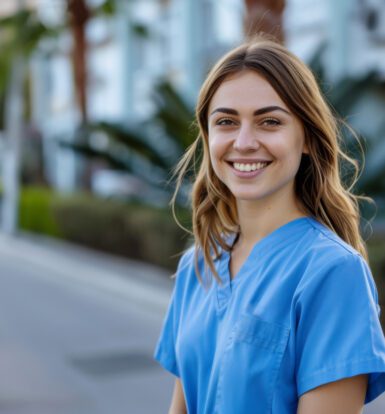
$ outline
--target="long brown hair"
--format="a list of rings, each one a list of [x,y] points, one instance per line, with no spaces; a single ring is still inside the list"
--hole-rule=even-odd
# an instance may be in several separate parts
[[[175,199],[185,174],[197,153],[202,150],[202,157],[192,190],[192,213],[193,233],[195,241],[195,264],[198,278],[202,281],[197,265],[199,251],[203,254],[205,264],[213,273],[216,279],[221,282],[214,265],[214,260],[220,252],[219,248],[229,251],[231,247],[226,244],[226,236],[238,230],[237,210],[234,197],[229,190],[218,178],[214,172],[210,162],[208,144],[208,107],[214,94],[225,79],[231,75],[246,70],[254,71],[268,81],[283,101],[303,125],[308,154],[304,155],[296,177],[295,186],[296,195],[302,202],[307,213],[332,230],[346,242],[367,258],[367,252],[359,230],[359,216],[358,200],[365,197],[355,196],[351,190],[358,177],[359,169],[356,161],[343,152],[340,146],[341,138],[337,120],[323,97],[313,74],[305,64],[283,46],[269,39],[259,38],[247,42],[229,52],[219,60],[209,73],[200,91],[196,107],[196,118],[199,128],[199,135],[183,156],[176,168],[177,188],[171,203],[175,203]],[[344,187],[340,174],[341,161],[353,165],[354,173],[352,183],[348,188]]]

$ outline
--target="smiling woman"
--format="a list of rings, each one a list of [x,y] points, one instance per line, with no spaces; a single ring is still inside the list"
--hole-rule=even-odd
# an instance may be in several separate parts
[[[174,291],[155,353],[155,358],[177,377],[170,413],[228,414],[259,413],[285,414],[360,413],[364,404],[370,402],[385,390],[385,339],[380,325],[377,289],[366,261],[366,249],[359,232],[358,198],[342,185],[339,173],[341,160],[356,164],[340,150],[337,122],[324,100],[310,70],[284,47],[270,40],[256,39],[229,52],[213,68],[202,87],[195,112],[201,132],[177,167],[180,183],[201,144],[203,156],[192,190],[192,210],[195,245],[184,254],[179,263]]]
[[[244,70],[227,78],[213,96],[209,106],[208,142],[211,161],[215,174],[230,191],[237,201],[237,214],[242,215],[242,210],[252,204],[256,208],[262,204],[276,205],[274,198],[291,196],[290,201],[295,214],[299,216],[304,214],[296,205],[294,187],[295,177],[301,161],[302,154],[307,152],[302,125],[298,119],[292,115],[286,105],[268,82],[254,71]]]

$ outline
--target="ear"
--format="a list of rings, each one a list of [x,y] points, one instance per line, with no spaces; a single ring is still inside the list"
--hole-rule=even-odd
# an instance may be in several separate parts
[[[304,154],[309,154],[308,146],[307,145],[305,141],[302,152]]]

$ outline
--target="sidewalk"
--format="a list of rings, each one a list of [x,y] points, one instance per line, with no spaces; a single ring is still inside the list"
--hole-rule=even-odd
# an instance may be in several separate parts
[[[97,251],[86,247],[56,239],[30,233],[21,232],[14,236],[0,234],[0,252],[18,261],[22,260],[35,265],[44,270],[42,277],[50,277],[51,273],[59,274],[68,281],[72,281],[119,296],[157,313],[164,314],[168,304],[174,280],[170,278],[172,273],[164,269],[148,264]]]

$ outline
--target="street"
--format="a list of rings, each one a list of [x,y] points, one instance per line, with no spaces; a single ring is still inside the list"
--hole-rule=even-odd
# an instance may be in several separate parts
[[[172,285],[165,272],[156,268],[53,241],[25,236],[15,239],[0,235],[0,414],[150,414],[167,413],[174,379],[151,359],[168,301]],[[380,414],[385,412],[385,400],[384,395],[365,407],[364,414]]]
[[[2,238],[0,252],[1,278],[0,299],[0,412],[6,414],[95,414],[160,413],[167,412],[173,379],[152,361],[152,353],[164,312],[146,308],[146,302],[142,307],[130,299],[128,292],[120,295],[107,289],[103,290],[91,281],[77,279],[76,275],[65,275],[66,271],[71,271],[80,259],[93,260],[93,255],[89,253],[81,255],[70,251],[64,252],[70,257],[58,258],[58,252],[47,251],[42,258],[31,257],[37,253],[35,245],[13,243]],[[86,270],[79,262],[79,268],[92,273],[94,264],[89,263]],[[39,265],[38,260],[47,262]]]

